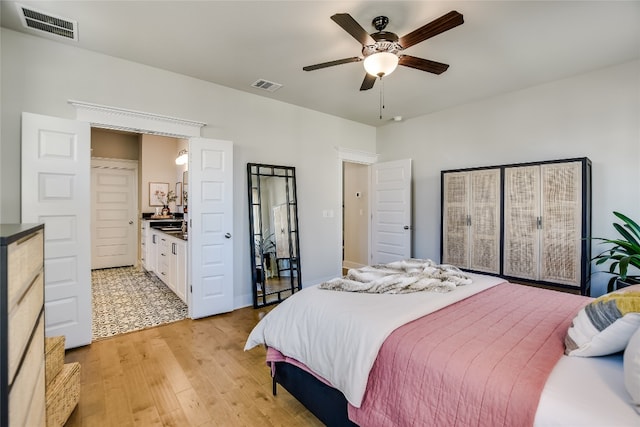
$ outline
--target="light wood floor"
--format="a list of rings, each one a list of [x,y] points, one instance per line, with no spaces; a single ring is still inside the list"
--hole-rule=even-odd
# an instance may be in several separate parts
[[[263,348],[255,348],[247,352],[243,351],[247,336],[262,314],[269,310],[243,308],[230,313],[199,320],[187,320],[102,340],[85,347],[67,351],[66,362],[81,362],[81,392],[79,404],[65,426],[119,426],[323,426],[318,420],[280,386],[276,397],[271,395],[271,379]]]

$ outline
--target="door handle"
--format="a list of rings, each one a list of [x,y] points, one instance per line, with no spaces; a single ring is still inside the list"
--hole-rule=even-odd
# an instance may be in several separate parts
[[[231,234],[230,233],[226,233],[224,237],[228,239],[232,238],[231,237]]]
[[[402,228],[405,230],[408,230],[409,228],[410,227],[406,225]]]
[[[130,220],[129,223],[131,226],[133,224],[133,220]]]

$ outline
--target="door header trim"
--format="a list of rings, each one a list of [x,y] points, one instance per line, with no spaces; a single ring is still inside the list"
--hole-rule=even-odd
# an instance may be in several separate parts
[[[80,121],[89,122],[92,127],[132,131],[139,133],[161,135],[181,138],[201,136],[201,129],[207,123],[156,114],[97,104],[74,100],[68,100],[68,103],[76,108],[76,119]]]

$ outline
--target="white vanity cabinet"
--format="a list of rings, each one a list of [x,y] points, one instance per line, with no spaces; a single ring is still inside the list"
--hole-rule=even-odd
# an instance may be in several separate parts
[[[158,237],[156,238],[158,251],[157,254],[157,268],[156,273],[159,278],[166,284],[171,288],[170,281],[170,273],[169,269],[170,259],[171,254],[170,251],[169,236],[164,233],[158,233]]]
[[[151,256],[151,252],[153,249],[151,239],[151,234],[153,230],[150,226],[149,221],[142,220],[140,223],[140,263],[145,270],[150,271],[154,271],[154,266],[152,261],[153,257]]]
[[[153,271],[156,275],[164,283],[182,300],[186,303],[187,275],[187,242],[182,239],[163,232],[158,230],[152,230],[151,251],[149,251],[148,258],[157,260]]]
[[[159,248],[159,238],[161,233],[153,228],[149,228],[147,232],[145,248],[146,252],[145,259],[145,268],[147,271],[157,273],[157,264]]]
[[[171,242],[171,265],[170,267],[171,271],[170,278],[175,287],[172,289],[180,299],[182,299],[186,304],[187,300],[187,248],[186,241],[178,238],[172,238],[173,242]]]
[[[172,231],[177,229],[174,224],[171,224],[171,229],[166,232],[156,226],[152,226],[155,221],[143,220],[141,227],[142,240],[141,249],[141,257],[142,265],[146,271],[152,272],[164,283],[182,300],[186,303],[187,299],[188,266],[187,259],[187,241],[172,234]]]

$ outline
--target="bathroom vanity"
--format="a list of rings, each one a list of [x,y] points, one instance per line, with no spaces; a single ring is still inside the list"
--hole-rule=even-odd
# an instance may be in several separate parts
[[[188,281],[187,264],[187,234],[182,231],[182,220],[151,220],[141,220],[141,259],[142,267],[147,271],[153,273],[164,283],[182,300],[187,304],[187,285]]]

